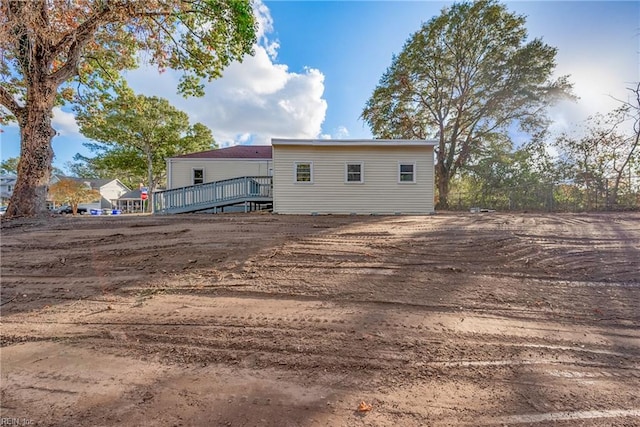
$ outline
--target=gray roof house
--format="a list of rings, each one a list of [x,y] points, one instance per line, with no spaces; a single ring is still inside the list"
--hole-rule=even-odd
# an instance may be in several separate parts
[[[117,200],[123,195],[131,191],[130,189],[117,179],[95,179],[71,177],[54,174],[50,181],[50,185],[63,180],[71,180],[84,183],[90,188],[99,192],[101,197],[93,203],[91,203],[91,208],[112,208],[117,206]]]
[[[8,200],[12,195],[15,184],[17,177],[12,174],[7,174],[3,175],[0,175],[0,204],[4,204],[8,202]]]

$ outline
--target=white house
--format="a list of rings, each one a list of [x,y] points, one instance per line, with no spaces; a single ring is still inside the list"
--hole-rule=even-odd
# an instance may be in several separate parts
[[[129,192],[131,190],[117,179],[94,179],[71,177],[60,175],[53,175],[50,181],[50,185],[63,180],[71,180],[83,183],[88,187],[99,192],[101,197],[90,203],[83,203],[79,206],[89,209],[101,209],[108,208],[110,209],[117,206],[117,200],[123,195]]]
[[[271,146],[254,146],[246,145],[218,149],[182,155],[167,159],[167,189],[172,189],[234,178],[246,176],[272,176],[272,151]]]
[[[237,146],[174,157],[167,160],[167,190],[154,193],[154,213],[175,213],[201,211],[216,211],[234,206],[246,211],[256,207],[273,204],[273,212],[283,214],[429,214],[434,212],[434,151],[435,141],[415,140],[341,140],[273,139],[271,146]]]
[[[329,140],[273,139],[273,209],[275,213],[290,214],[426,214],[434,212],[434,151],[435,141],[415,140]]]
[[[130,191],[123,183],[116,179],[94,179],[71,177],[57,174],[53,174],[49,182],[49,186],[63,180],[71,180],[84,183],[88,187],[97,191],[100,193],[100,198],[90,203],[84,203],[79,206],[90,209],[110,208],[116,206],[117,200],[124,194]],[[12,195],[16,179],[15,175],[3,175],[0,179],[0,196],[4,205]],[[56,207],[54,201],[48,201],[47,204],[50,209]]]
[[[12,196],[16,181],[16,176],[12,174],[8,174],[4,175],[0,175],[0,204],[6,204],[11,197]]]

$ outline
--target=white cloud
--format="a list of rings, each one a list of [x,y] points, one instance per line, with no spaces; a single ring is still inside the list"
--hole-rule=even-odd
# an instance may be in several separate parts
[[[327,133],[321,134],[319,138],[322,139],[347,139],[350,137],[350,133],[346,126],[341,125],[334,129],[332,133]]]
[[[350,133],[348,129],[344,126],[340,126],[336,129],[334,138],[339,139],[345,139],[349,137],[350,135]]]
[[[256,36],[259,45],[263,46],[271,59],[275,60],[277,56],[277,50],[280,46],[278,40],[272,40],[267,36],[274,31],[272,18],[268,7],[258,0],[253,3],[254,15],[258,23],[258,28]]]
[[[76,121],[73,113],[63,111],[60,107],[55,107],[53,110],[52,127],[57,131],[58,135],[67,136],[72,136],[80,135],[79,127]]]
[[[273,31],[273,21],[268,8],[260,2],[255,2],[254,7],[258,23],[258,44],[254,47],[255,55],[245,57],[242,63],[233,63],[224,72],[223,77],[207,84],[204,97],[185,99],[175,93],[179,77],[177,73],[169,72],[161,74],[148,66],[131,72],[126,76],[130,85],[138,92],[165,97],[176,107],[188,113],[193,122],[200,122],[210,127],[217,142],[222,146],[244,143],[268,144],[272,138],[318,138],[327,108],[327,103],[324,97],[324,74],[315,68],[306,68],[299,72],[290,71],[287,65],[275,63],[279,44],[268,37]]]
[[[68,136],[77,136],[81,135],[80,132],[79,127],[75,119],[75,115],[72,113],[64,111],[59,107],[53,107],[53,114],[51,123],[53,127],[59,135]],[[19,127],[17,122],[14,121],[2,126],[6,129],[12,128],[17,130]]]

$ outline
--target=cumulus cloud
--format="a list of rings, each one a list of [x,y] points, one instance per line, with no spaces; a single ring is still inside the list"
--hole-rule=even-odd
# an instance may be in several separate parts
[[[75,114],[63,110],[59,107],[54,107],[52,111],[53,113],[51,124],[59,136],[71,136],[76,137],[81,136],[79,127],[75,119]],[[19,125],[15,120],[7,124],[3,125],[3,129],[19,132]],[[19,150],[19,138],[13,142],[17,145],[16,149]],[[0,133],[4,132],[2,129]]]
[[[350,133],[348,129],[344,126],[340,126],[336,129],[335,134],[335,136],[333,136],[337,139],[345,139],[349,137],[350,135]]]
[[[273,20],[266,5],[255,1],[254,8],[258,23],[258,42],[254,48],[255,55],[245,57],[242,63],[233,63],[224,72],[223,76],[207,85],[204,97],[185,99],[175,93],[179,77],[177,73],[169,72],[161,74],[151,68],[142,68],[129,73],[126,78],[135,90],[145,94],[165,97],[175,106],[189,114],[192,121],[203,123],[210,127],[217,142],[223,147],[242,143],[269,144],[272,138],[318,138],[327,108],[327,103],[324,97],[324,75],[319,69],[305,68],[299,72],[291,71],[287,65],[276,63],[279,41],[269,38],[273,31]]]
[[[265,50],[269,55],[272,60],[275,60],[277,56],[277,51],[279,47],[279,42],[276,40],[271,40],[269,36],[274,30],[272,17],[267,6],[260,1],[257,1],[253,4],[254,14],[258,23],[258,29],[256,34],[259,45],[263,46]]]
[[[332,133],[325,133],[320,135],[320,139],[347,139],[350,137],[350,133],[348,129],[344,126],[338,126],[338,127],[334,129]]]
[[[56,131],[59,135],[66,136],[72,136],[80,135],[79,127],[75,119],[75,115],[72,113],[63,111],[60,107],[56,107],[53,109],[52,126]]]

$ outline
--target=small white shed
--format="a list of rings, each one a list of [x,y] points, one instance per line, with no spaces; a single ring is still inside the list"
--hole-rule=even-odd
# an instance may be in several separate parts
[[[319,140],[297,139],[273,139],[273,208],[275,213],[290,214],[429,214],[434,212],[434,147],[437,141],[415,140]]]
[[[272,172],[272,146],[239,145],[231,147],[212,150],[182,155],[167,159],[167,189],[171,189],[206,183],[247,176],[270,176]]]

